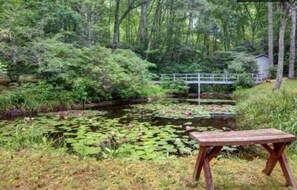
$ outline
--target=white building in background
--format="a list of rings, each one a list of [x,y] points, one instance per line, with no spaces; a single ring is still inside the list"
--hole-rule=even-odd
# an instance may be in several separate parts
[[[260,54],[262,55],[259,55],[255,57],[258,67],[258,73],[261,74],[263,78],[268,78],[269,74],[269,68],[270,68],[269,64],[269,60],[267,55],[263,54]]]

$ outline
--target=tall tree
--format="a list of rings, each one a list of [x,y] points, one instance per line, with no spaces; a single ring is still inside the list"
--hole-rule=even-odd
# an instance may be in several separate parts
[[[295,61],[295,49],[296,27],[296,5],[294,4],[291,9],[291,21],[292,25],[291,28],[290,45],[290,54],[289,69],[288,78],[290,79],[294,79],[295,75],[294,69]]]
[[[273,6],[272,2],[268,2],[268,50],[269,64],[271,68],[274,64],[273,51]]]
[[[147,3],[142,4],[141,7],[140,18],[138,30],[138,38],[139,44],[142,50],[145,50],[146,47],[147,49],[149,37],[148,34],[148,19],[149,9],[150,1],[152,0],[148,0]]]
[[[136,0],[128,0],[128,6],[127,8],[121,16],[120,15],[120,7],[122,0],[116,0],[115,12],[114,19],[114,30],[112,48],[113,52],[118,48],[120,37],[120,25],[130,12],[131,11],[144,4],[147,3],[148,0],[141,0],[140,2]]]
[[[284,58],[284,50],[285,46],[284,41],[286,26],[290,8],[290,4],[286,2],[282,2],[281,4],[280,2],[280,9],[282,13],[281,23],[279,31],[279,45],[278,60],[277,73],[276,77],[275,88],[276,90],[280,89],[283,77]]]

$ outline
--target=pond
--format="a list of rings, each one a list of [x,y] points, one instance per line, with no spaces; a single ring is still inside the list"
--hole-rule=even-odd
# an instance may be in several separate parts
[[[163,158],[170,155],[183,156],[196,152],[198,148],[198,144],[189,138],[189,133],[193,131],[231,130],[234,123],[234,101],[228,100],[203,100],[199,106],[196,99],[163,99],[151,103],[105,107],[98,110],[87,110],[83,111],[79,110],[41,114],[37,117],[31,118],[24,118],[12,120],[0,121],[0,145],[5,147],[15,144],[34,143],[49,144],[57,148],[63,147],[70,153],[77,154],[81,156],[92,156],[97,158],[122,157],[127,157],[131,156],[143,159],[148,159]]]

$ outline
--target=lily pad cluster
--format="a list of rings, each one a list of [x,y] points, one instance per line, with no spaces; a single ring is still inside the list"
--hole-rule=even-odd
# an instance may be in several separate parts
[[[190,154],[198,149],[198,143],[189,138],[189,133],[195,131],[200,132],[219,129],[201,123],[195,118],[210,118],[210,113],[215,111],[220,112],[227,111],[232,112],[232,108],[225,105],[216,106],[210,105],[197,106],[170,100],[154,103],[133,105],[120,110],[119,114],[113,114],[114,110],[99,111],[95,110],[83,111],[72,111],[58,112],[43,114],[35,118],[29,117],[8,121],[0,121],[0,146],[5,147],[10,147],[14,146],[18,148],[31,147],[33,144],[51,146],[65,150],[70,153],[79,155],[83,157],[88,156],[92,156],[100,159],[104,158],[125,157],[134,157],[144,159],[157,159],[166,157],[170,155],[176,155],[181,156]]]
[[[154,103],[150,103],[152,104],[147,104],[135,105],[134,108],[135,108],[134,112],[138,112],[138,114],[145,115],[151,115],[155,117],[165,118],[180,119],[206,118],[210,118],[212,113],[216,113],[235,114],[234,106],[230,105],[196,105],[185,103],[175,103],[166,105],[162,104]]]
[[[39,117],[27,119],[21,119],[13,121],[2,121],[0,130],[1,134],[0,143],[5,146],[8,143],[12,143],[18,136],[29,140],[35,138],[36,142],[44,138],[50,139],[56,146],[63,147],[67,147],[68,152],[74,153],[83,156],[108,157],[111,153],[114,156],[133,156],[145,159],[152,159],[156,157],[172,155],[180,155],[191,154],[192,151],[197,149],[197,143],[189,138],[187,133],[179,126],[170,125],[160,126],[156,127],[147,122],[141,122],[133,121],[129,123],[120,123],[120,119],[108,119],[102,113],[93,111],[88,112],[86,111],[82,114],[72,113],[62,117],[61,114],[46,114]],[[19,131],[15,132],[16,128]]]
[[[194,98],[196,99],[186,99],[184,100],[185,102],[196,103],[198,104],[199,102],[203,104],[218,104],[216,105],[224,104],[235,105],[236,101],[235,100],[219,99],[200,99]]]

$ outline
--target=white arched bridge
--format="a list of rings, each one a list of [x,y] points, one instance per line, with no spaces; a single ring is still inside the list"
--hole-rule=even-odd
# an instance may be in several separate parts
[[[240,80],[240,74],[220,73],[187,73],[183,74],[161,74],[160,77],[152,81],[154,83],[161,83],[165,81],[183,81],[188,84],[199,84],[197,85],[204,84],[233,84]],[[250,74],[251,77],[257,85],[263,82],[263,75],[259,74]]]

